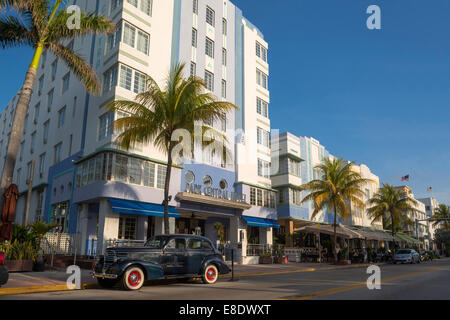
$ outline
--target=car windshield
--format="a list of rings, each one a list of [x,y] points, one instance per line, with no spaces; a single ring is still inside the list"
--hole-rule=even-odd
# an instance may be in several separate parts
[[[409,250],[400,250],[396,253],[399,254],[409,254],[412,252]]]
[[[156,236],[151,238],[145,243],[145,247],[153,248],[154,249],[158,249],[162,248],[165,243],[168,237]]]

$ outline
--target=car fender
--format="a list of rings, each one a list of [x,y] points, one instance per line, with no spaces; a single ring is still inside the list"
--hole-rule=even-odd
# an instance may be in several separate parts
[[[217,257],[206,257],[202,263],[201,266],[200,274],[204,274],[203,273],[208,265],[212,264],[216,266],[218,268],[219,274],[226,274],[230,272],[230,269],[226,263],[221,259]]]
[[[125,270],[131,266],[138,266],[142,268],[145,274],[146,281],[147,280],[152,280],[163,279],[164,277],[164,271],[162,266],[156,263],[148,262],[140,260],[125,260],[127,261],[122,261],[118,263],[119,270],[118,275],[120,277],[124,274]]]

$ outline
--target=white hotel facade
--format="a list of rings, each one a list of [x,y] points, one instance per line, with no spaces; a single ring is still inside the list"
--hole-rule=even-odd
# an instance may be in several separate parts
[[[243,16],[241,10],[228,0],[76,0],[72,2],[87,11],[110,16],[120,27],[114,35],[85,37],[69,44],[91,63],[101,80],[103,91],[99,96],[89,95],[71,72],[50,53],[43,54],[38,71],[13,180],[18,186],[21,193],[16,209],[16,222],[23,223],[30,172],[34,160],[33,188],[29,221],[40,220],[59,223],[59,233],[80,234],[81,240],[79,254],[90,254],[94,251],[102,252],[108,240],[144,240],[153,235],[163,233],[162,201],[167,156],[152,145],[138,145],[132,150],[124,151],[115,146],[112,122],[122,115],[109,113],[104,107],[113,99],[131,99],[144,89],[143,74],[149,74],[162,86],[171,67],[180,62],[186,63],[185,76],[194,75],[205,79],[208,89],[219,98],[234,103],[239,109],[224,116],[223,120],[216,123],[205,123],[226,134],[234,162],[225,164],[214,154],[203,153],[203,161],[173,167],[170,188],[170,231],[178,233],[199,232],[215,241],[218,237],[213,225],[218,221],[225,226],[227,241],[239,244],[241,263],[252,263],[258,261],[245,250],[252,244],[272,244],[272,228],[277,228],[276,191],[272,189],[269,170],[271,155],[269,142],[270,122],[268,108],[270,97],[268,86],[269,66],[267,60],[268,45],[260,31]],[[17,101],[16,96],[0,115],[0,166],[2,170],[11,121]],[[210,190],[239,194],[243,201],[213,197]],[[201,187],[201,194],[189,192],[194,185]]]

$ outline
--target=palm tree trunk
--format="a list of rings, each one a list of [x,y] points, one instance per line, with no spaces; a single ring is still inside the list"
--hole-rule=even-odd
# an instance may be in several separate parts
[[[169,221],[168,211],[169,201],[169,191],[171,174],[172,164],[173,158],[172,160],[172,155],[173,145],[171,141],[168,150],[168,157],[166,175],[165,179],[164,196],[164,232],[166,234],[170,234]]]
[[[336,205],[334,201],[334,236],[333,234],[334,240],[334,253],[333,251],[334,257],[334,262],[336,265],[338,261],[337,252],[337,234],[336,230],[337,224],[337,218]]]
[[[394,216],[392,212],[391,213],[391,223],[392,227],[391,225],[393,239],[394,247],[394,254],[396,250],[395,234],[394,221]]]
[[[17,155],[19,151],[20,143],[25,124],[25,121],[29,106],[37,72],[37,67],[42,51],[42,47],[38,46],[34,55],[33,60],[26,74],[24,83],[20,91],[19,98],[17,103],[7,149],[0,185],[0,208],[3,208],[4,202],[4,197],[2,196],[5,190],[11,185],[13,177]]]

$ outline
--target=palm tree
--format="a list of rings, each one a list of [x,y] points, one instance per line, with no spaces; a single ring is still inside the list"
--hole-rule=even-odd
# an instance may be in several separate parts
[[[373,221],[381,219],[385,222],[385,224],[391,227],[392,235],[394,237],[397,229],[399,229],[405,224],[412,224],[411,218],[410,220],[406,213],[414,210],[413,206],[417,204],[417,201],[409,197],[406,192],[389,184],[383,184],[376,194],[367,202],[370,207],[367,211],[369,216],[373,219]]]
[[[116,140],[120,147],[128,150],[137,143],[151,143],[156,147],[167,154],[167,168],[164,189],[164,232],[169,235],[168,205],[169,201],[169,188],[173,158],[172,152],[179,141],[172,141],[173,134],[178,130],[185,129],[193,135],[196,121],[217,120],[222,119],[223,115],[237,107],[231,103],[217,101],[215,96],[205,92],[206,86],[202,79],[195,77],[183,78],[184,64],[178,64],[171,69],[162,90],[151,76],[146,76],[146,91],[138,94],[133,101],[125,100],[114,101],[106,106],[111,112],[121,111],[128,115],[114,121],[114,129],[119,133]],[[202,126],[202,132],[206,130],[213,130],[216,135],[222,135],[209,127]]]
[[[308,190],[312,192],[304,198],[301,203],[312,200],[314,205],[314,210],[311,217],[312,220],[323,208],[334,211],[334,249],[333,251],[335,264],[337,261],[337,238],[336,229],[338,216],[344,221],[351,213],[351,209],[349,205],[349,201],[362,208],[364,207],[363,197],[365,193],[360,189],[363,184],[370,181],[369,179],[363,179],[359,173],[352,170],[353,163],[340,159],[325,159],[322,164],[315,168],[321,170],[322,175],[321,179],[314,180],[299,187],[299,191]]]
[[[444,204],[440,204],[436,209],[433,214],[432,218],[440,219],[445,218],[450,219],[450,207]],[[450,221],[446,219],[442,225],[443,230],[450,230]],[[435,220],[437,221],[433,221],[433,226],[435,227],[439,226],[442,222],[442,220]]]
[[[15,113],[0,185],[0,195],[11,184],[16,160],[25,123],[25,118],[28,111],[30,101],[41,56],[44,51],[51,51],[57,58],[61,59],[74,74],[83,84],[89,93],[100,93],[100,84],[95,72],[87,62],[71,49],[70,43],[76,38],[92,34],[112,33],[116,27],[112,21],[103,16],[80,12],[79,28],[69,28],[68,23],[72,18],[72,14],[67,12],[68,5],[63,3],[63,0],[0,0],[0,10],[3,14],[0,18],[0,47],[5,48],[24,46],[30,46],[35,50],[31,63],[26,74],[24,83],[20,91]],[[3,207],[4,198],[0,196],[0,208]]]

